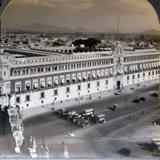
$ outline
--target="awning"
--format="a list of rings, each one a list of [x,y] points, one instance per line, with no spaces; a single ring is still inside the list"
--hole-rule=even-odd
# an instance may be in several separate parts
[[[72,77],[72,80],[76,80],[76,77]]]
[[[54,82],[54,84],[58,85],[58,79],[55,79]]]
[[[38,88],[38,83],[37,82],[33,84],[34,89],[35,88]]]
[[[125,69],[126,74],[128,70],[126,66]]]
[[[100,73],[97,73],[97,77],[100,77]]]
[[[136,71],[136,66],[133,66],[133,71]]]
[[[117,75],[121,75],[122,74],[119,70],[117,73]]]
[[[78,80],[81,81],[82,79],[81,75],[80,77],[79,75]]]
[[[47,82],[50,86],[52,83],[51,79],[50,81],[47,81]]]
[[[45,82],[43,80],[41,83],[41,87],[45,87]]]
[[[91,77],[96,78],[96,75],[94,74],[91,75],[93,76]]]
[[[61,79],[60,81],[63,85],[65,83],[64,79]]]
[[[152,67],[155,67],[154,63],[152,63]]]
[[[146,69],[146,64],[143,64],[143,68]]]
[[[132,66],[130,66],[130,71],[133,72],[134,70]]]
[[[87,79],[86,75],[83,75],[83,79]]]
[[[52,81],[47,81],[47,83],[48,87],[52,86]]]
[[[111,68],[110,73],[112,76],[113,74],[113,70]]]
[[[32,85],[30,83],[26,83],[26,87],[30,87]]]
[[[20,85],[16,85],[15,90],[16,92],[20,92],[21,88],[20,90]]]

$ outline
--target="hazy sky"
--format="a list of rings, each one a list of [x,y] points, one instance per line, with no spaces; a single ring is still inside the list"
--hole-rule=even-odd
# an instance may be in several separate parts
[[[74,28],[86,28],[91,31],[107,31],[105,32],[115,31],[117,27],[117,23],[118,15],[120,15],[120,32],[138,32],[153,29],[160,29],[160,26],[158,22],[158,18],[152,6],[145,0],[13,0],[10,4],[3,15],[3,26],[20,26],[27,25],[39,22],[45,24],[56,26]]]

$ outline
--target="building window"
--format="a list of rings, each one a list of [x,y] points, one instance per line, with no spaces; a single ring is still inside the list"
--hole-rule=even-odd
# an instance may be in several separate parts
[[[108,80],[106,80],[106,85],[108,85]]]
[[[58,79],[55,79],[54,82],[54,86],[57,86],[59,82]]]
[[[143,73],[143,77],[145,77],[145,73]]]
[[[17,86],[16,84],[15,91],[15,92],[19,93],[21,91],[21,87],[19,83]]]
[[[152,71],[152,75],[154,75],[154,71]]]
[[[98,88],[100,86],[100,82],[98,80],[97,85]]]
[[[75,78],[71,80],[74,82],[72,83],[76,83],[76,78]]]
[[[81,88],[81,85],[78,85],[78,89],[80,92]]]
[[[16,102],[19,103],[20,103],[20,97],[16,97]]]
[[[31,87],[31,84],[30,83],[26,83],[26,88],[25,86],[26,90],[26,91],[30,91]]]
[[[127,80],[129,80],[129,76],[127,76]]]
[[[45,93],[43,92],[40,93],[40,98],[45,98]]]
[[[47,82],[47,85],[49,89],[52,85],[52,81],[51,80]]]
[[[138,78],[140,78],[140,74],[138,74]]]
[[[30,95],[26,95],[25,99],[27,103],[29,100],[30,102]]]
[[[62,86],[63,84],[64,86],[65,81],[63,77],[60,81]]]
[[[148,75],[150,76],[151,73],[149,71]]]
[[[132,75],[132,79],[135,79],[135,75]]]
[[[41,88],[45,88],[45,81],[41,81]]]
[[[70,88],[68,86],[66,89],[67,94],[68,93],[70,93]]]
[[[90,87],[90,83],[88,83],[87,86],[88,90]]]
[[[70,80],[68,79],[66,81],[68,85],[70,82]]]
[[[57,96],[58,94],[58,90],[56,88],[54,91],[54,95]]]
[[[33,85],[33,89],[36,89],[34,90],[38,89],[38,82],[34,82]]]

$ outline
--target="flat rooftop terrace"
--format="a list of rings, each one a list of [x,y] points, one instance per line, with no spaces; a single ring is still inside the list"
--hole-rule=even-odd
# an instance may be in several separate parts
[[[60,57],[58,56],[63,56],[63,54],[52,52],[43,51],[35,50],[26,50],[22,49],[24,50],[20,49],[5,49],[5,53],[6,52],[10,54],[15,55],[19,58],[22,56],[23,57],[35,57],[48,56],[52,55],[56,56]]]

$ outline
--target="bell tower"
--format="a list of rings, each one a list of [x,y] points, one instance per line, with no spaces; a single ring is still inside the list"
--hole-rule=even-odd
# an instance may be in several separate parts
[[[115,48],[113,55],[114,59],[114,65],[113,69],[114,73],[114,90],[116,91],[120,91],[121,93],[123,86],[124,70],[124,54],[122,45],[119,43],[118,43]]]

